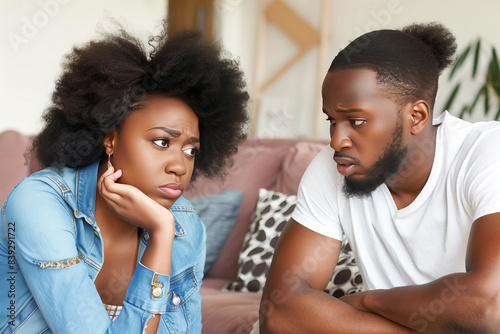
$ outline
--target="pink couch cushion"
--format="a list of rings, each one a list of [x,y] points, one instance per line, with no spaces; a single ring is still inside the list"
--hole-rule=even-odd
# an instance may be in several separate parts
[[[250,333],[252,326],[258,319],[259,313],[259,306],[261,297],[261,293],[225,293],[221,292],[220,288],[225,281],[213,279],[205,279],[200,291],[203,299],[202,306],[202,322],[203,326],[202,333]],[[212,284],[211,280],[217,280]]]
[[[303,174],[312,160],[328,143],[327,141],[305,141],[301,142],[297,142],[294,146],[290,147],[288,154],[285,156],[282,167],[281,172],[278,174],[275,186],[271,190],[277,191],[289,195],[296,195],[298,190],[299,184]]]
[[[234,164],[229,170],[226,177],[223,181],[201,178],[195,181],[192,186],[186,193],[186,197],[191,197],[205,195],[220,192],[224,190],[239,190],[243,191],[245,195],[240,207],[240,212],[234,227],[218,258],[210,270],[207,274],[208,277],[216,277],[230,279],[235,277],[237,269],[237,260],[244,236],[248,228],[249,222],[257,201],[258,189],[261,187],[269,188],[273,185],[287,151],[287,147],[270,145],[268,146],[260,144],[260,140],[250,140],[241,146],[239,151],[235,157]]]
[[[231,280],[236,277],[238,257],[244,237],[248,229],[251,217],[256,205],[259,188],[271,189],[289,194],[296,193],[300,179],[310,161],[328,141],[323,140],[279,139],[260,139],[250,138],[242,145],[234,158],[234,165],[228,170],[227,177],[223,180],[209,180],[205,178],[200,178],[193,183],[191,188],[186,193],[187,198],[220,192],[226,190],[240,190],[246,193],[240,208],[240,212],[234,227],[218,258],[206,276]]]
[[[7,196],[16,184],[29,174],[30,170],[30,166],[26,163],[25,156],[29,142],[29,138],[16,131],[7,131],[0,133],[0,205],[3,203]]]

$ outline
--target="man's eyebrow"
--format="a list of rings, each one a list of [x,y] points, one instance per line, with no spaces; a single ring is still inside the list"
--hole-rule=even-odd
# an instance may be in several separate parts
[[[152,128],[147,131],[158,129],[163,131],[167,133],[176,138],[180,136],[181,134],[182,133],[176,130],[165,127],[154,127]],[[200,139],[196,137],[191,137],[190,140],[195,143],[199,143],[200,141]]]

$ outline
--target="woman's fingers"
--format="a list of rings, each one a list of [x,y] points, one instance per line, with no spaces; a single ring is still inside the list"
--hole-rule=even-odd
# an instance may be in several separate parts
[[[115,192],[114,187],[116,185],[118,186],[120,184],[116,184],[116,182],[121,176],[122,175],[122,171],[121,170],[117,170],[117,171],[110,174],[105,177],[102,183],[104,189],[105,187],[107,191]]]
[[[121,177],[122,173],[122,171],[120,170],[114,171],[111,166],[111,168],[106,171],[101,177],[99,184],[100,184],[100,189],[99,189],[102,194],[103,190],[112,191],[113,193],[113,186],[117,180]]]
[[[122,191],[120,191],[120,187],[123,187],[124,185],[117,184],[116,181],[122,176],[122,171],[118,170],[115,172],[113,167],[111,167],[102,175],[98,184],[99,191],[101,195],[110,205],[115,206],[120,205],[120,201],[122,197]]]
[[[123,219],[148,231],[153,230],[158,230],[159,226],[164,224],[165,217],[169,217],[166,213],[168,210],[156,202],[141,191],[133,186],[115,182],[123,175],[121,170],[113,171],[115,170],[111,167],[103,173],[98,183],[99,191],[102,197],[115,213]],[[170,214],[173,223],[173,217],[171,213]]]
[[[112,167],[110,167],[102,174],[97,183],[99,192],[102,192],[102,186],[105,179],[106,178],[113,173],[114,173],[114,168]]]
[[[102,182],[102,187],[101,194],[105,200],[107,200],[110,205],[118,206],[124,208],[135,204],[141,198],[146,196],[136,188],[132,186],[124,184],[116,183],[116,181],[120,178],[122,174],[122,170],[118,170],[113,173],[108,175]]]

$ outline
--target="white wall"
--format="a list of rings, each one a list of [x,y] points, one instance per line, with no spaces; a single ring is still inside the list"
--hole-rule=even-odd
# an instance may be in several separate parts
[[[285,136],[296,137],[328,137],[326,121],[320,134],[314,132],[314,118],[324,118],[317,103],[319,97],[318,76],[320,81],[334,56],[353,39],[368,31],[384,28],[400,28],[411,23],[437,21],[450,28],[456,36],[459,52],[470,42],[480,36],[486,44],[500,46],[500,22],[492,13],[500,13],[500,1],[493,0],[340,0],[330,0],[328,43],[328,61],[323,65],[318,64],[318,49],[314,49],[264,92],[260,106],[260,127],[256,133],[264,136],[273,137]],[[242,30],[246,33],[246,37],[256,37],[256,25],[254,12],[258,10],[258,1],[250,0],[219,0],[234,5],[222,18],[222,30],[233,39],[226,37],[223,41],[236,39]],[[276,68],[276,64],[285,61],[295,50],[293,44],[270,24],[266,27],[268,34],[265,46],[268,63],[264,75],[270,75]],[[298,12],[314,27],[319,28],[321,0],[283,0]],[[237,43],[224,43],[237,55],[241,55],[242,65],[249,75],[255,72],[255,41],[242,39]],[[435,111],[439,114],[452,87],[447,81],[448,70],[441,76]],[[457,98],[456,104],[472,100],[475,90],[462,89],[462,93]],[[273,123],[272,116],[266,117],[266,113],[271,114],[281,111],[281,119]],[[474,117],[465,117],[473,121],[482,119],[482,115],[475,113]]]
[[[58,76],[61,59],[75,43],[81,43],[96,36],[96,27],[106,15],[125,20],[132,29],[145,36],[158,31],[167,11],[167,0],[0,0],[0,98],[2,102],[0,112],[0,130],[15,129],[27,134],[37,132],[40,128],[40,115],[49,103],[54,81]],[[313,49],[284,75],[264,92],[261,107],[263,121],[258,132],[261,136],[315,137],[314,126],[315,118],[322,115],[317,103],[319,95],[318,85],[330,62],[340,49],[362,33],[379,28],[398,28],[414,22],[438,21],[449,27],[456,34],[459,49],[478,36],[500,47],[500,20],[495,20],[495,13],[500,13],[500,0],[330,0],[328,62],[319,67],[317,49]],[[221,41],[229,52],[240,60],[251,92],[254,84],[258,7],[258,0],[216,0],[217,11],[220,18],[216,26]],[[264,76],[268,76],[294,53],[296,47],[274,27],[268,25],[266,45],[267,59]],[[313,27],[319,28],[321,0],[284,0],[307,20]],[[441,81],[435,110],[440,110],[450,89],[444,73]],[[319,136],[327,138],[326,122]],[[463,94],[459,97],[465,101],[473,97]],[[12,41],[15,35],[22,37]]]
[[[167,16],[167,0],[20,0],[0,0],[0,102],[0,131],[15,129],[28,135],[40,131],[42,111],[48,106],[54,85],[54,81],[60,73],[60,65],[64,55],[76,44],[83,43],[97,36],[99,29],[106,29],[110,21],[106,21],[106,17],[113,17],[144,39],[161,28],[161,22]]]

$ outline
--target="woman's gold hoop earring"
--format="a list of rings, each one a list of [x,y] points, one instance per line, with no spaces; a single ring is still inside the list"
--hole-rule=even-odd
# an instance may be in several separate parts
[[[111,159],[111,155],[109,154],[108,153],[108,157],[107,168],[110,169],[108,168],[112,167]]]

